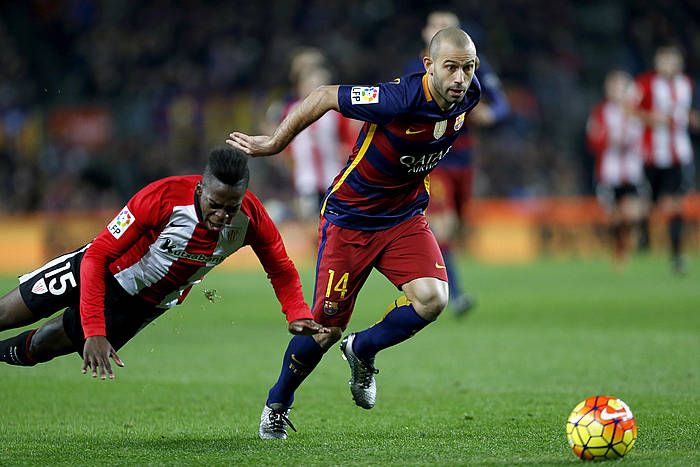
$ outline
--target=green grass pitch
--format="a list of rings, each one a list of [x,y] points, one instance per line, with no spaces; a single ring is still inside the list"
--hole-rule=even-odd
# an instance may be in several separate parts
[[[285,442],[263,442],[257,438],[258,420],[268,389],[278,375],[281,358],[289,337],[281,313],[263,273],[229,274],[213,272],[203,283],[221,296],[214,304],[207,302],[200,287],[194,290],[185,305],[173,309],[142,332],[119,353],[127,368],[117,369],[115,382],[96,381],[80,374],[81,361],[75,354],[30,369],[0,365],[0,465],[112,464],[289,465],[559,464],[579,462],[568,449],[564,429],[568,413],[581,399],[594,394],[616,395],[628,403],[636,417],[640,434],[635,447],[622,463],[651,465],[700,465],[700,258],[692,258],[689,277],[675,278],[663,258],[635,258],[623,274],[614,273],[606,260],[544,260],[528,266],[492,266],[463,262],[463,276],[479,299],[476,311],[458,321],[448,313],[409,341],[378,355],[378,402],[370,412],[353,405],[347,384],[349,369],[334,348],[298,392],[291,418],[299,430]],[[381,276],[374,273],[362,292],[349,330],[361,330],[380,318],[387,304],[399,293]],[[302,272],[307,298],[313,289],[312,271]],[[1,291],[15,286],[14,278],[1,278]]]

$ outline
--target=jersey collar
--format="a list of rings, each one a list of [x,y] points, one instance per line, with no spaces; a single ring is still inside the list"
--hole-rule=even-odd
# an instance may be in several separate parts
[[[433,99],[428,86],[428,74],[427,72],[423,75],[422,80],[422,85],[424,93],[425,98],[427,102],[431,102]]]

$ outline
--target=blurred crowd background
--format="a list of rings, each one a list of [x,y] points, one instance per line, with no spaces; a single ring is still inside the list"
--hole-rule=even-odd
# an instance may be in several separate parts
[[[427,2],[407,0],[271,0],[264,2],[154,0],[146,2],[106,0],[30,0],[0,2],[0,213],[116,208],[144,184],[162,176],[200,172],[210,146],[221,144],[230,130],[257,131],[271,102],[289,93],[288,70],[291,53],[300,46],[317,46],[327,55],[335,82],[368,84],[394,79],[422,48],[420,32],[428,12],[441,8],[455,12],[501,78],[513,111],[505,123],[480,134],[476,196],[514,198],[592,194],[592,159],[585,148],[585,120],[593,104],[601,99],[603,77],[611,68],[620,68],[634,74],[650,68],[656,46],[671,41],[684,47],[687,73],[694,78],[700,76],[700,3],[693,0],[512,0]],[[254,161],[252,186],[264,200],[287,199],[294,189],[287,166],[277,158]]]

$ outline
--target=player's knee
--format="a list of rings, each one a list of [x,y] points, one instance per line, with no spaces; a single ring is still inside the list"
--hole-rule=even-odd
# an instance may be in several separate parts
[[[33,359],[39,362],[46,362],[58,356],[67,354],[73,350],[72,345],[63,328],[61,317],[60,316],[48,322],[38,329],[32,336],[29,346],[29,351]]]
[[[430,321],[434,321],[446,307],[448,302],[448,290],[445,284],[445,287],[438,287],[432,288],[417,296],[415,300],[412,302],[415,310],[420,316]]]
[[[45,362],[51,360],[53,357],[50,351],[50,340],[44,331],[43,333],[40,327],[32,336],[28,348],[29,352],[34,360],[38,362]]]
[[[340,340],[342,336],[343,328],[339,327],[330,327],[330,333],[316,334],[313,337],[321,348],[325,351],[332,347],[336,343]]]

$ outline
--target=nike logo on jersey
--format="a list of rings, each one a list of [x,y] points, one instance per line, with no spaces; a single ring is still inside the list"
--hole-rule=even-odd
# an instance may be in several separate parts
[[[600,413],[601,420],[602,419],[607,421],[612,420],[618,418],[626,417],[627,413],[623,411],[624,412],[608,412],[608,408],[606,406]]]
[[[414,130],[410,128],[409,128],[404,132],[408,135],[410,135],[422,133],[426,130],[423,129],[417,130]]]
[[[436,268],[439,269],[446,269],[446,266],[445,265],[441,265],[436,262],[435,265]]]

